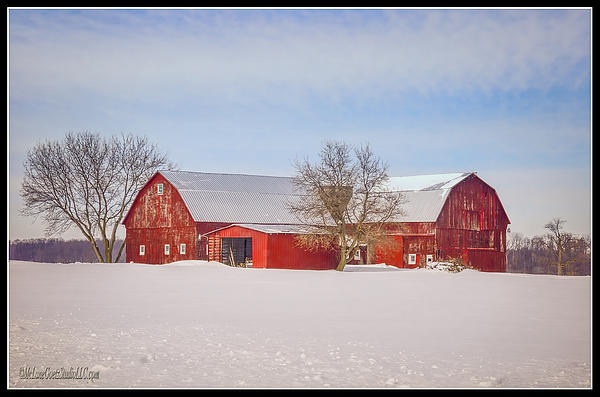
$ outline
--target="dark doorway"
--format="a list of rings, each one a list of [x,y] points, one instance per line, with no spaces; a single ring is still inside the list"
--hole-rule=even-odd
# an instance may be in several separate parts
[[[252,238],[222,238],[222,262],[230,266],[237,266],[252,260]]]

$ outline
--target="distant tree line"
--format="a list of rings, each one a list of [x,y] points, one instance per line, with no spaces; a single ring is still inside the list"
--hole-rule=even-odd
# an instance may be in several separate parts
[[[38,239],[15,240],[9,242],[9,259],[38,262],[59,263],[87,262],[98,263],[98,259],[88,240],[78,239],[65,240],[60,238],[36,238]],[[102,243],[99,239],[96,243],[101,247]],[[123,243],[122,239],[117,241],[119,245]],[[124,262],[126,258],[122,258],[119,262]]]
[[[541,274],[572,275],[591,275],[591,240],[589,235],[579,236],[562,231],[562,225],[565,221],[559,218],[555,218],[545,226],[550,232],[542,236],[526,237],[520,233],[512,233],[508,239],[507,252],[507,272]]]

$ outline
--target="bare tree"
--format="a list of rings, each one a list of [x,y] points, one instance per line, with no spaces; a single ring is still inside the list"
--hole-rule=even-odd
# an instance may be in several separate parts
[[[578,236],[561,230],[566,221],[560,218],[555,218],[544,227],[552,232],[541,236],[525,237],[520,233],[511,233],[507,248],[507,271],[514,272],[572,275],[591,275],[591,242],[590,235]]]
[[[556,254],[557,262],[557,271],[558,275],[563,275],[563,256],[565,245],[569,236],[562,232],[563,225],[566,221],[559,217],[554,218],[548,223],[544,227],[550,231],[548,235],[548,244],[549,248],[553,250]]]
[[[340,258],[336,270],[342,271],[347,263],[352,259],[361,245],[372,246],[388,242],[385,227],[387,222],[402,214],[403,194],[386,191],[386,184],[388,180],[387,165],[374,155],[369,145],[354,148],[342,142],[327,142],[320,151],[320,161],[312,163],[307,160],[295,162],[296,173],[294,183],[300,195],[300,199],[289,205],[290,210],[294,213],[300,222],[308,227],[309,233],[298,236],[298,244],[310,249],[337,247]]]
[[[25,215],[41,216],[48,224],[46,235],[60,234],[75,225],[91,245],[94,253],[100,262],[113,262],[113,253],[117,230],[125,214],[139,190],[151,175],[160,167],[172,167],[166,156],[144,137],[137,137],[130,134],[105,138],[96,133],[84,131],[79,133],[68,132],[62,141],[51,141],[37,144],[28,153],[24,164],[25,173],[20,192],[25,204],[21,212]],[[115,261],[119,260],[125,245],[123,241],[118,251]],[[96,242],[96,236],[104,243],[103,254]]]

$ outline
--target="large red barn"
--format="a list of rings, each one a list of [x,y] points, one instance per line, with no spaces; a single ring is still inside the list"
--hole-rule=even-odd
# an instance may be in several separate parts
[[[159,264],[188,259],[217,260],[228,264],[232,255],[257,267],[333,269],[337,263],[334,252],[308,252],[294,244],[294,236],[304,232],[288,209],[288,203],[303,197],[294,190],[292,178],[266,176],[175,171],[158,171],[141,189],[123,221],[126,228],[126,261]],[[428,262],[460,257],[463,262],[484,271],[506,271],[506,230],[509,220],[495,190],[472,172],[391,178],[389,185],[390,190],[403,192],[406,199],[403,216],[389,223],[390,234],[395,244],[384,247],[365,247],[357,260],[363,263],[373,261],[399,267],[418,267]]]

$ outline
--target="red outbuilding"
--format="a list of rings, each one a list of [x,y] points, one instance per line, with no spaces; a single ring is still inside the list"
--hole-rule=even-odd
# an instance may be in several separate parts
[[[297,235],[307,233],[303,226],[293,225],[271,225],[235,224],[211,232],[201,237],[206,237],[207,243],[209,260],[220,261],[228,265],[244,263],[249,267],[260,268],[301,269],[324,270],[335,269],[338,263],[338,258],[335,250],[308,250],[298,246],[295,239]]]
[[[308,269],[334,269],[337,264],[336,251],[305,251],[295,244],[294,236],[305,231],[288,209],[288,204],[303,197],[294,189],[292,178],[266,176],[175,171],[158,171],[141,189],[125,217],[123,223],[126,228],[126,261],[157,264],[189,259],[216,260],[225,263],[242,261],[251,263],[252,267]],[[455,173],[390,178],[388,189],[392,191],[401,191],[405,197],[404,214],[388,224],[388,228],[393,244],[382,247],[363,247],[355,261],[362,263],[384,263],[399,267],[418,267],[432,261],[460,258],[464,263],[484,271],[506,271],[506,229],[510,222],[495,190],[474,173]]]

